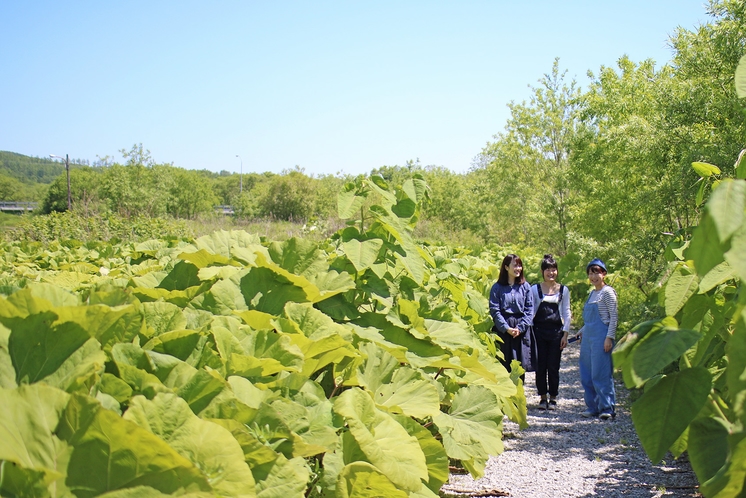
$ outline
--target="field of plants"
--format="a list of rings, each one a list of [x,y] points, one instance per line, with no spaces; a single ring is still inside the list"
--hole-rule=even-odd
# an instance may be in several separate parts
[[[340,214],[350,225],[320,246],[297,238],[275,243],[244,232],[221,231],[192,241],[155,239],[140,243],[7,243],[3,248],[0,307],[0,488],[5,496],[158,496],[162,494],[285,497],[294,496],[435,496],[448,476],[449,460],[455,460],[478,477],[489,455],[500,454],[503,416],[525,424],[526,406],[517,368],[511,377],[495,358],[485,297],[498,272],[493,258],[415,245],[409,233],[426,185],[415,177],[396,190],[377,177],[350,185],[340,196]],[[366,205],[368,194],[375,194],[380,202]]]

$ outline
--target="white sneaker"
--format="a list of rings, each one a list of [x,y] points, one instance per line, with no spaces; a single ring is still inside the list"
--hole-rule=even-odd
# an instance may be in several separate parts
[[[603,413],[599,415],[599,418],[602,420],[607,420],[611,419],[613,415],[610,413]]]
[[[582,413],[581,412],[581,417],[586,418],[595,418],[598,414],[591,411],[591,410],[587,410]]]

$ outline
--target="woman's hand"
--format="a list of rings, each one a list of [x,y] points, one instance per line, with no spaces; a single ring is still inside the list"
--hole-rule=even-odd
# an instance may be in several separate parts
[[[562,350],[567,346],[568,342],[568,332],[564,332],[560,342],[560,350]]]
[[[508,334],[515,338],[516,337],[520,334],[520,332],[518,328],[508,328],[507,331]]]
[[[611,338],[607,337],[606,336],[604,343],[604,351],[607,352],[607,353],[611,351],[613,347],[613,341]]]

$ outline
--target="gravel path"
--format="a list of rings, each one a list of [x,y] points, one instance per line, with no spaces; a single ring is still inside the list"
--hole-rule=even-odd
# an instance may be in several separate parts
[[[516,424],[506,420],[504,431],[505,452],[489,460],[484,477],[476,481],[468,475],[453,474],[441,490],[441,496],[507,496],[517,498],[600,497],[700,497],[695,477],[685,454],[676,461],[669,452],[660,464],[652,465],[644,452],[634,429],[627,398],[628,392],[619,380],[615,379],[617,398],[617,416],[614,420],[584,419],[580,415],[585,409],[578,368],[579,344],[573,343],[563,353],[560,380],[560,392],[557,411],[542,411],[537,409],[538,400],[533,372],[526,374],[526,394],[528,401],[528,429],[521,431]]]

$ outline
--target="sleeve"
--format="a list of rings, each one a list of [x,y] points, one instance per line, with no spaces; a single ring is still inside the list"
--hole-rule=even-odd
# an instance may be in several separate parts
[[[534,313],[534,302],[530,284],[526,283],[522,286],[524,298],[523,309],[523,315],[517,326],[521,333],[528,331],[532,324]]]
[[[531,322],[533,325],[533,321],[537,313],[538,308],[540,304],[540,302],[538,292],[536,285],[532,285],[531,288],[531,293],[533,305],[533,310],[531,316]]]
[[[562,299],[559,306],[560,310],[560,314],[562,318],[563,324],[563,331],[568,332],[570,331],[571,323],[570,291],[567,286],[562,286],[564,287],[563,292]]]
[[[506,321],[502,315],[500,293],[500,286],[496,283],[491,289],[489,301],[489,312],[493,319],[497,331],[502,333],[506,332],[508,325]]]
[[[616,338],[616,331],[618,322],[617,296],[614,289],[609,286],[606,286],[607,290],[601,295],[600,299],[607,311],[609,320],[608,327],[607,337],[614,339]]]

